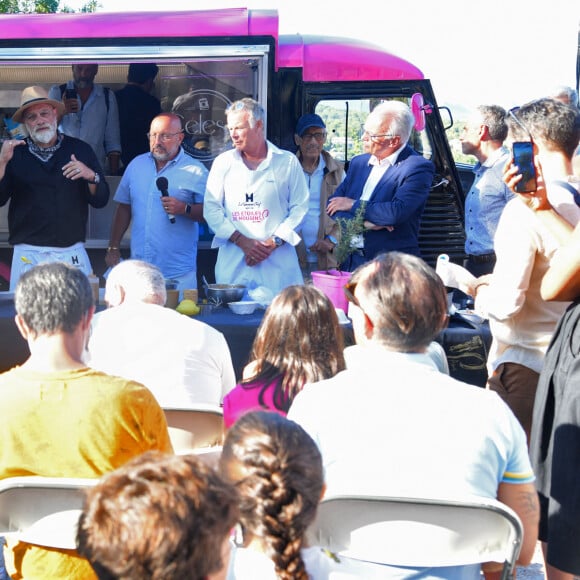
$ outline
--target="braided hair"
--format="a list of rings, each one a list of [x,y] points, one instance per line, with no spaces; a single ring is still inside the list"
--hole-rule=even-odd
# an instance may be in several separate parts
[[[283,580],[309,580],[301,554],[307,529],[314,519],[319,501],[324,488],[322,458],[314,441],[298,424],[274,412],[256,411],[243,415],[227,433],[220,462],[220,469],[225,477],[235,484],[240,497],[240,521],[245,535],[261,540],[266,554],[274,563],[277,577]]]

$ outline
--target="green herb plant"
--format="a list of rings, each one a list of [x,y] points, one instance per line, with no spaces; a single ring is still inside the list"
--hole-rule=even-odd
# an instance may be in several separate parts
[[[365,213],[366,201],[362,201],[356,211],[354,217],[350,219],[340,217],[335,220],[339,224],[340,230],[340,238],[336,246],[333,251],[338,265],[337,268],[341,272],[342,266],[351,254],[355,252],[357,248],[352,246],[353,238],[359,235],[362,235],[365,230],[364,224],[365,220],[364,217]]]

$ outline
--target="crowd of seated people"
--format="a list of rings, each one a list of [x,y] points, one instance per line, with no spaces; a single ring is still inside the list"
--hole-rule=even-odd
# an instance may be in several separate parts
[[[336,311],[326,295],[309,284],[284,288],[268,307],[252,348],[251,360],[239,385],[213,387],[217,402],[223,401],[226,435],[217,470],[200,457],[174,455],[160,398],[147,387],[147,377],[93,369],[87,362],[95,307],[87,277],[78,269],[59,263],[37,265],[22,274],[15,293],[16,325],[30,347],[30,358],[21,366],[0,375],[0,397],[9,411],[0,425],[0,479],[21,475],[65,476],[99,478],[99,483],[88,491],[79,524],[77,550],[50,549],[0,537],[0,580],[20,578],[190,578],[194,579],[297,578],[393,578],[420,574],[422,578],[496,578],[499,563],[440,569],[362,565],[307,544],[306,531],[314,520],[319,500],[326,494],[412,494],[430,497],[476,495],[497,499],[513,509],[523,523],[524,535],[518,564],[530,563],[538,537],[544,542],[548,580],[569,580],[580,571],[577,524],[564,514],[574,514],[575,462],[562,460],[580,449],[575,407],[575,330],[579,283],[576,230],[554,211],[550,202],[552,168],[548,152],[536,160],[537,191],[519,197],[559,244],[538,285],[543,299],[573,301],[559,322],[539,376],[529,448],[526,433],[507,404],[494,392],[454,380],[434,363],[428,347],[447,322],[446,289],[432,268],[418,257],[396,252],[382,254],[356,268],[345,290],[350,303],[356,347],[346,352]],[[139,306],[131,305],[130,290],[113,274],[107,291],[113,312],[158,311],[165,298],[138,297]],[[515,121],[533,125],[537,120],[537,104],[524,108]],[[513,164],[503,174],[512,191],[520,178]],[[147,264],[128,261],[117,266],[119,274],[136,266],[155,273]],[[569,145],[580,138],[579,113],[570,132]],[[554,147],[549,132],[535,136],[549,152]],[[150,345],[145,352],[132,354],[133,361],[158,355]]]

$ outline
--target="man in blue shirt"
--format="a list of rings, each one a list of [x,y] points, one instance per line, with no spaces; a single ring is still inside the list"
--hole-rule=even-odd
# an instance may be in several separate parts
[[[152,120],[149,134],[150,152],[137,156],[128,166],[116,192],[114,199],[118,204],[113,221],[109,245],[106,256],[107,266],[115,266],[120,260],[120,247],[123,236],[131,223],[131,258],[146,261],[158,267],[166,279],[176,279],[180,290],[197,287],[196,265],[199,230],[198,222],[203,221],[203,200],[208,172],[203,164],[186,154],[181,146],[184,136],[181,118],[174,113],[162,113]]]
[[[73,79],[62,85],[52,86],[49,92],[49,98],[63,102],[65,107],[65,113],[60,123],[60,130],[66,135],[78,138],[88,143],[93,148],[101,166],[107,174],[118,175],[121,148],[119,122],[117,103],[114,95],[110,89],[94,83],[94,79],[98,72],[98,64],[72,64]]]
[[[494,238],[500,216],[506,204],[514,195],[503,182],[503,170],[511,155],[503,145],[508,133],[505,110],[498,106],[481,105],[466,125],[460,140],[463,153],[476,156],[478,162],[473,169],[475,176],[474,181],[465,199],[465,229],[466,235],[465,250],[466,256],[465,267],[477,277],[492,272],[496,261],[494,249]]]

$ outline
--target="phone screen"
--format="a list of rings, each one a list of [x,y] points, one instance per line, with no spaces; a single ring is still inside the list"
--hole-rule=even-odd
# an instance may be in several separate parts
[[[512,143],[514,164],[519,168],[519,173],[523,177],[515,186],[515,191],[522,193],[535,191],[537,189],[536,180],[536,173],[534,163],[533,144],[530,140],[525,142],[516,142]]]
[[[68,99],[76,99],[77,97],[77,93],[76,89],[72,88],[74,89],[66,89],[65,94],[65,98]]]

